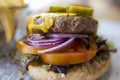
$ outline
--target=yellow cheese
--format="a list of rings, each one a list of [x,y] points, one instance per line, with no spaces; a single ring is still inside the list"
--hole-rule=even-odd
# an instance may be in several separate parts
[[[73,13],[44,13],[42,14],[36,15],[30,18],[30,20],[28,22],[28,30],[30,34],[33,33],[32,31],[33,27],[35,29],[40,29],[44,32],[47,33],[49,29],[53,24],[56,17],[63,16],[74,16],[77,14]],[[38,25],[34,24],[34,22],[37,17],[41,17],[45,19],[44,20],[41,24]]]

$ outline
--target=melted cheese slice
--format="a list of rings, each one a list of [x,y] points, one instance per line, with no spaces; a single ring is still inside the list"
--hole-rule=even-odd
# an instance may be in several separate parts
[[[28,30],[30,34],[34,33],[32,31],[33,27],[35,29],[39,29],[46,33],[47,33],[49,29],[53,24],[56,17],[63,16],[74,16],[77,14],[73,13],[45,13],[37,15],[36,15],[30,18],[28,22]],[[44,20],[42,23],[38,25],[34,24],[36,22],[34,22],[37,17],[41,17],[45,19]]]

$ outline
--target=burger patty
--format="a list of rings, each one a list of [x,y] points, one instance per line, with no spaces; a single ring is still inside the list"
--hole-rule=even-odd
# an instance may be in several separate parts
[[[48,30],[48,33],[69,33],[80,34],[78,33],[86,34],[90,34],[94,33],[97,29],[97,26],[98,22],[92,18],[90,17],[76,16],[63,16],[55,18],[53,26]],[[33,33],[44,33],[39,29],[33,29]],[[42,19],[38,18],[35,20],[35,24],[39,24],[37,23],[39,22],[40,25],[41,23],[42,22],[37,20],[41,20]]]

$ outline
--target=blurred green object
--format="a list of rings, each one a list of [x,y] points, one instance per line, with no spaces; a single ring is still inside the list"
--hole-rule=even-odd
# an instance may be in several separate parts
[[[50,6],[50,12],[66,12],[66,6]]]
[[[80,6],[50,6],[49,12],[63,12],[72,13],[76,13],[77,15],[86,16],[92,16],[93,12],[93,9],[91,8]]]
[[[89,16],[92,16],[93,12],[93,9],[91,8],[79,6],[68,6],[67,8],[67,12],[73,13],[77,13]]]

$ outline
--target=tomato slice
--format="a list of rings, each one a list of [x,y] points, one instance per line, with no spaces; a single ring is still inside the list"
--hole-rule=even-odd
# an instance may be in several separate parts
[[[90,47],[88,51],[84,46],[83,46],[79,44],[75,45],[72,49],[75,49],[77,51],[72,50],[68,50],[65,52],[59,53],[55,52],[57,53],[48,53],[42,54],[40,55],[42,60],[44,60],[42,61],[48,64],[57,65],[75,64],[80,63],[81,63],[91,60],[96,54],[97,50],[97,46],[95,42],[92,40],[89,41]]]
[[[49,46],[43,47],[36,47],[28,45],[26,39],[22,39],[17,42],[17,46],[18,50],[19,50],[23,53],[28,54],[37,54],[38,52],[36,51],[41,50],[47,49],[52,47],[54,46],[51,46],[47,47]]]
[[[23,40],[18,41],[17,46],[18,49],[22,52],[26,54],[26,53],[30,54],[34,54],[40,55],[40,56],[44,63],[56,65],[63,65],[68,64],[66,65],[73,64],[81,63],[91,60],[96,54],[97,50],[97,46],[95,42],[91,39],[89,41],[90,47],[88,51],[85,46],[83,46],[85,45],[75,40],[70,46],[69,44],[69,46],[57,51],[49,53],[39,54],[38,53],[37,51],[40,50],[49,49],[47,48],[53,47],[55,46],[45,47],[36,47],[28,45],[25,39],[21,39]]]

